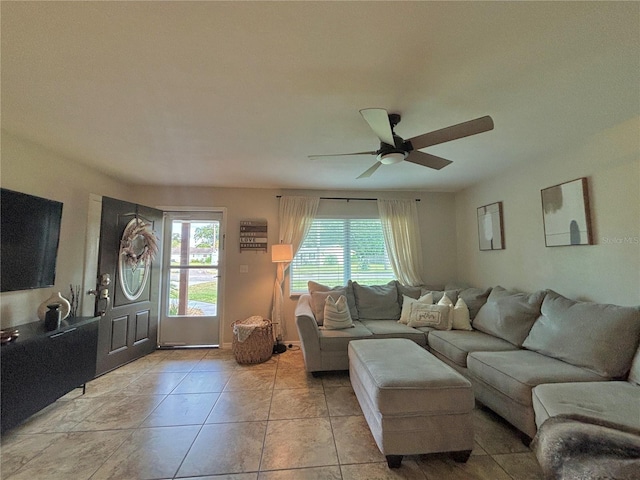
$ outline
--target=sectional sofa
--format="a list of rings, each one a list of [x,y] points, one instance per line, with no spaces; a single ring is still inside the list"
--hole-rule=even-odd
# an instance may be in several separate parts
[[[571,300],[551,290],[526,293],[507,290],[499,286],[485,289],[447,286],[443,289],[405,287],[395,282],[370,288],[350,281],[347,285],[332,288],[310,282],[310,291],[299,298],[296,310],[296,322],[307,371],[316,374],[325,371],[348,369],[347,345],[353,339],[407,338],[427,349],[435,356],[461,373],[472,382],[475,399],[502,416],[530,439],[534,437],[538,428],[547,418],[561,414],[581,414],[640,431],[640,307],[628,307]],[[454,305],[461,297],[468,309],[472,330],[440,329],[428,326],[414,328],[399,322],[404,302],[421,297],[429,291],[437,303],[445,294]],[[323,307],[327,297],[345,295],[353,323],[351,328],[332,330],[323,328]]]

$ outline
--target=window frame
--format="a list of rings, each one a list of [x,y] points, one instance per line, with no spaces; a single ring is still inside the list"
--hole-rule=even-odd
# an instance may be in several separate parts
[[[378,215],[350,213],[341,213],[332,212],[324,215],[317,215],[314,221],[314,225],[317,220],[355,221],[374,220],[380,223],[380,239],[383,243],[384,247],[385,264],[387,267],[384,271],[390,274],[388,280],[381,280],[385,283],[389,281],[396,280],[395,274],[392,269],[390,263],[382,229],[383,227],[380,219]],[[305,283],[305,287],[294,288],[294,282],[300,282],[301,278],[295,278],[294,272],[295,266],[295,257],[288,270],[288,285],[291,296],[298,296],[308,292]],[[342,285],[346,285],[347,281],[352,279],[352,268],[351,255],[343,256],[343,281]],[[367,283],[364,281],[355,279],[363,284],[381,284],[377,281],[371,281],[374,283]],[[308,237],[304,238],[299,253]],[[343,251],[347,250],[342,243]],[[337,285],[327,285],[332,287]],[[345,232],[349,230],[345,228]],[[309,278],[308,280],[316,280]]]

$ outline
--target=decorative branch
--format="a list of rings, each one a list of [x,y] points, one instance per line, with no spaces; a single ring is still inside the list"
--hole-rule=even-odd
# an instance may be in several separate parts
[[[76,285],[75,289],[74,291],[74,286],[70,284],[70,297],[69,301],[70,305],[70,317],[76,317],[77,315],[79,304],[79,299],[80,285]]]

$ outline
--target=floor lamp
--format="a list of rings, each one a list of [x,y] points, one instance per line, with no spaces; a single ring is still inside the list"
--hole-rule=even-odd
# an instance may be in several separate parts
[[[280,343],[282,339],[282,334],[285,330],[283,308],[282,310],[283,296],[282,286],[284,279],[284,272],[286,267],[293,259],[293,249],[291,244],[274,244],[272,247],[272,262],[277,264],[277,271],[276,284],[274,290],[274,302],[272,316],[272,321],[279,324],[279,332],[276,336],[276,343],[274,346],[274,353],[282,353],[286,350],[286,346]]]

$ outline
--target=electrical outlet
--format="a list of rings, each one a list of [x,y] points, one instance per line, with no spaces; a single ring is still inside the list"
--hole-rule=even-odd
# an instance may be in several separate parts
[[[247,265],[240,265],[240,273],[248,273],[249,271],[249,266]]]

